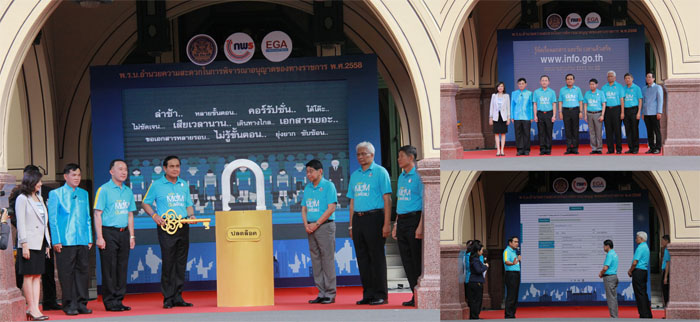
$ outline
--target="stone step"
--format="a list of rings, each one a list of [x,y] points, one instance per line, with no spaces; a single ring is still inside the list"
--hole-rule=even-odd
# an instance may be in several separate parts
[[[405,272],[403,267],[401,266],[387,266],[387,279],[402,279],[406,278]]]
[[[402,266],[400,255],[396,254],[387,254],[386,256],[387,266]]]

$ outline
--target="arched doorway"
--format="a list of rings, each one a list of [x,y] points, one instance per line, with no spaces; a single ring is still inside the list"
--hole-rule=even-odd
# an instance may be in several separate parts
[[[552,191],[551,184],[554,177],[595,176],[585,172],[490,172],[444,171],[442,177],[441,208],[443,212],[441,220],[442,281],[443,316],[460,317],[465,309],[463,290],[459,284],[459,260],[456,255],[467,240],[478,239],[483,241],[492,254],[501,254],[505,246],[506,193],[539,192]],[[667,234],[671,235],[672,242],[684,242],[680,236],[674,237],[678,229],[677,222],[679,216],[690,216],[690,214],[681,210],[683,204],[678,198],[688,201],[692,198],[685,189],[678,189],[678,184],[695,180],[693,175],[681,172],[654,171],[650,172],[596,172],[611,183],[608,189],[625,191],[630,190],[644,190],[648,191],[650,236],[649,245],[653,252],[651,269],[652,275],[658,273],[659,240],[662,235]],[[499,256],[492,256],[494,260],[489,259],[492,277],[488,278],[484,294],[484,307],[500,309],[503,299],[502,262]],[[459,297],[460,301],[448,301]]]
[[[680,28],[675,22],[667,21],[666,11],[648,1],[623,1],[619,2],[593,1],[570,2],[556,1],[454,1],[446,20],[454,23],[445,31],[446,39],[442,54],[445,62],[441,69],[441,81],[445,84],[454,84],[458,86],[452,95],[443,90],[444,97],[454,95],[455,116],[443,120],[444,144],[459,142],[464,149],[480,149],[494,146],[493,135],[487,121],[489,99],[497,80],[497,29],[533,29],[546,28],[544,22],[546,15],[552,12],[598,11],[603,17],[603,21],[611,26],[642,25],[645,29],[645,70],[657,73],[657,82],[665,86],[668,103],[674,102],[679,96],[675,80],[686,76],[674,72],[673,66],[677,64],[672,57],[677,53],[672,48],[676,41],[667,35],[674,34]],[[692,130],[679,131],[672,125],[679,121],[674,111],[668,109],[662,125],[664,139],[669,155],[695,155],[696,151],[690,153],[687,140],[698,135]],[[523,9],[531,13],[522,15]],[[456,122],[448,120],[459,120],[459,128]]]

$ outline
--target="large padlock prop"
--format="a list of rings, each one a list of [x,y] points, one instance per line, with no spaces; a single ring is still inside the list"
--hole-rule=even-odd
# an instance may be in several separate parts
[[[215,215],[217,270],[217,307],[268,306],[274,305],[274,278],[272,214],[271,210],[266,210],[264,184],[264,178],[262,170],[255,162],[245,159],[237,159],[225,166],[222,175],[221,189],[222,211],[217,211]],[[231,200],[231,177],[234,171],[241,167],[245,167],[254,173],[256,188],[256,210],[236,211],[231,211],[229,204]]]

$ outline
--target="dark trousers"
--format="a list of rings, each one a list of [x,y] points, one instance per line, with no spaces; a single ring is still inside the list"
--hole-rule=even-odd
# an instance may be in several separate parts
[[[127,229],[121,230],[103,226],[102,230],[105,243],[105,249],[100,249],[100,258],[102,273],[102,289],[103,303],[106,309],[121,306],[126,292],[128,259],[130,250],[130,235]]]
[[[520,282],[520,271],[506,271],[505,274],[506,298],[505,303],[505,318],[515,318],[516,309],[517,307],[519,290]]]
[[[42,298],[42,305],[57,305],[56,292],[55,274],[54,272],[55,268],[54,263],[55,257],[55,253],[51,247],[50,250],[50,258],[45,259],[45,268],[44,273],[41,278],[42,282],[43,297]],[[22,290],[23,284],[23,275],[19,274],[19,259],[15,263],[16,283],[18,288]]]
[[[662,283],[662,290],[664,303],[664,307],[667,307],[668,302],[669,298],[669,288],[671,277],[669,273],[668,280],[668,284],[665,284],[663,280],[666,273],[666,270],[663,270],[662,273],[662,279],[661,277]]]
[[[467,293],[469,294],[468,298],[468,302],[470,313],[469,319],[479,319],[480,312],[482,307],[483,293],[483,287],[482,283],[478,282],[469,282],[467,285]]]
[[[158,233],[158,238],[161,250],[162,262],[161,287],[164,300],[164,304],[170,304],[183,302],[182,293],[184,286],[189,246],[189,225],[184,223],[183,227],[179,228],[175,234],[171,235],[159,228],[157,229]]]
[[[579,114],[580,110],[579,106],[574,108],[563,108],[562,110],[565,132],[567,148],[567,151],[577,152],[579,145]]]
[[[629,108],[625,108],[624,115],[624,122],[627,140],[629,150],[634,152],[638,152],[639,146],[639,120],[636,119],[636,117],[639,107],[631,107]]]
[[[636,303],[640,318],[652,318],[650,303],[647,291],[647,270],[635,269],[632,274],[632,284],[635,297]]]
[[[415,239],[415,232],[420,222],[421,212],[418,212],[398,219],[397,230],[397,242],[401,259],[411,290],[413,291],[422,272],[422,239]]]
[[[383,210],[375,210],[368,214],[360,216],[355,213],[352,218],[352,224],[353,228],[352,237],[355,248],[360,276],[363,289],[363,299],[388,299],[387,278],[387,267],[384,247],[386,239],[382,235],[382,229],[384,222],[384,217]]]
[[[656,116],[657,115],[644,115],[644,120],[647,130],[648,144],[650,149],[655,150],[660,150],[662,145],[662,138],[660,128],[660,123]]]
[[[604,120],[606,135],[606,143],[609,153],[618,152],[622,152],[621,127],[620,121],[621,108],[619,105],[614,107],[606,107],[606,111],[605,113]]]
[[[56,259],[60,284],[62,289],[62,303],[64,311],[69,311],[81,309],[85,309],[89,298],[88,289],[89,275],[88,246],[84,245],[77,245],[75,246],[63,246],[60,253],[56,253]]]
[[[529,153],[531,144],[530,139],[530,128],[531,128],[529,120],[514,120],[514,129],[516,140],[517,153]]]
[[[547,112],[539,111],[537,112],[538,122],[538,133],[540,149],[541,152],[551,152],[552,131],[553,127],[552,119],[553,113],[552,111]]]

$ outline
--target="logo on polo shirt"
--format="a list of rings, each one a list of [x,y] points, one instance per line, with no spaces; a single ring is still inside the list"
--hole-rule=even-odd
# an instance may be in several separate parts
[[[320,211],[320,201],[316,199],[308,198],[306,201],[306,207],[308,208],[307,210],[311,212],[316,212]]]
[[[166,197],[168,204],[169,207],[183,207],[185,203],[185,197],[182,195],[173,193],[169,193]]]
[[[125,200],[117,200],[114,204],[115,211],[116,210],[121,210],[128,209],[130,202]]]
[[[367,183],[359,182],[354,186],[354,191],[356,196],[361,196],[368,197],[370,192],[371,185]]]
[[[406,201],[410,201],[411,199],[411,189],[407,189],[406,187],[400,187],[397,193],[398,199],[401,200]]]

